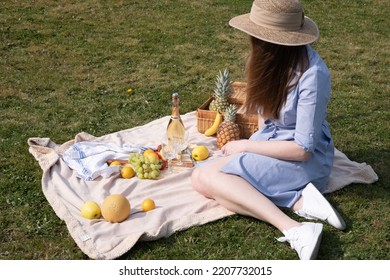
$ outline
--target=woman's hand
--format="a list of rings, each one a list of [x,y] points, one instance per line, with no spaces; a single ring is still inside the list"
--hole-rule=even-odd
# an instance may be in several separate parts
[[[231,141],[225,144],[221,149],[224,156],[226,156],[237,153],[245,152],[246,150],[246,148],[250,140],[244,139],[241,140]]]

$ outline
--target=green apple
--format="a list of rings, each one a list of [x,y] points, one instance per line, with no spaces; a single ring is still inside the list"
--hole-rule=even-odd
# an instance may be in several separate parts
[[[84,218],[89,219],[99,219],[101,216],[101,210],[99,206],[96,202],[92,201],[89,201],[85,202],[81,209],[81,214]]]

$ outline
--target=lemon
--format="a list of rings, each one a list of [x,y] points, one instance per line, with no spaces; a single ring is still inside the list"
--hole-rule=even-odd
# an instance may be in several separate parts
[[[199,145],[201,146],[197,146],[193,149],[191,154],[193,159],[197,161],[201,161],[207,159],[209,156],[209,151],[207,147],[205,146]]]
[[[98,204],[94,201],[88,201],[84,203],[81,209],[81,214],[84,218],[89,219],[99,219],[101,216],[101,210]]]
[[[151,199],[144,199],[141,205],[142,210],[145,212],[155,209],[155,202]]]
[[[115,160],[115,161],[112,162],[111,161],[110,166],[119,166],[122,164],[120,162]]]
[[[126,179],[129,179],[135,176],[135,172],[133,168],[129,165],[126,165],[122,167],[121,172],[121,176]]]

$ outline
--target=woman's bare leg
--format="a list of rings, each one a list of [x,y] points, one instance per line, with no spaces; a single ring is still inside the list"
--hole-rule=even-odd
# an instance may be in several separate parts
[[[192,184],[194,189],[205,196],[214,199],[220,204],[229,210],[239,214],[253,217],[271,224],[281,231],[283,231],[302,224],[292,219],[288,216],[267,198],[245,180],[238,176],[227,174],[220,171],[220,167],[227,163],[232,157],[225,157],[210,163],[204,166],[196,168],[193,172],[192,177]]]

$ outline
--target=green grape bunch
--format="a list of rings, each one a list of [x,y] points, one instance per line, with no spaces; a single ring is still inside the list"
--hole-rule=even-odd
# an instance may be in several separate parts
[[[143,156],[143,155],[136,153],[131,153],[128,160],[129,162],[132,166],[136,173],[137,178],[142,179],[157,179],[160,174],[160,170],[162,166],[162,162],[159,160],[155,158],[148,158]]]

